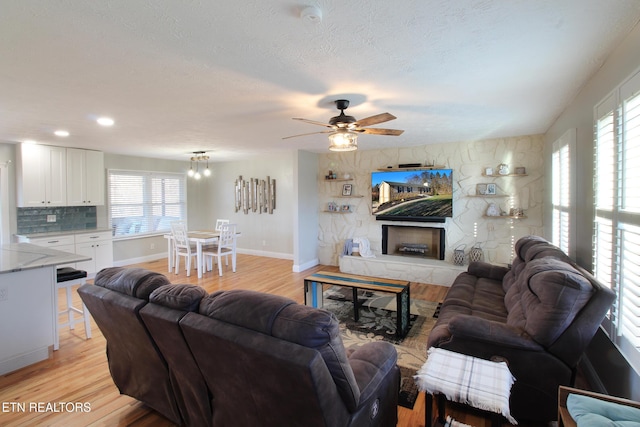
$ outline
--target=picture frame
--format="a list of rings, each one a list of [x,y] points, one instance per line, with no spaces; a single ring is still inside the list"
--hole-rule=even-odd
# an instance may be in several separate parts
[[[495,173],[494,172],[492,167],[489,167],[485,168],[485,175],[487,176],[491,176]]]
[[[352,184],[344,184],[343,187],[342,192],[342,196],[351,196],[352,194]]]
[[[516,167],[515,170],[515,174],[520,175],[525,175],[526,173],[526,168],[524,167]]]
[[[476,195],[486,195],[487,188],[487,184],[477,184],[476,187]]]
[[[496,195],[496,184],[492,183],[486,185],[486,195]]]

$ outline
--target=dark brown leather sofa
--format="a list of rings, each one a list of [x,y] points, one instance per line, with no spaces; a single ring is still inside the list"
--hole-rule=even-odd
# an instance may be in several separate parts
[[[88,284],[81,287],[79,293],[107,340],[107,355],[112,376],[121,393],[135,397],[177,424],[196,426],[391,426],[397,424],[397,401],[400,381],[395,348],[387,342],[370,343],[354,350],[344,350],[336,317],[327,311],[301,305],[283,297],[244,290],[221,291],[208,295],[200,287],[188,285],[171,285],[163,275],[144,270],[115,267],[102,270],[96,276],[95,285]]]
[[[588,272],[576,265],[559,249],[540,237],[527,236],[518,240],[515,246],[516,256],[510,269],[483,263],[471,263],[467,271],[456,278],[441,307],[439,318],[428,339],[427,348],[438,347],[488,360],[506,361],[516,380],[511,390],[510,412],[518,420],[552,421],[557,418],[557,394],[559,385],[574,385],[577,364],[615,298],[612,291],[597,281]]]

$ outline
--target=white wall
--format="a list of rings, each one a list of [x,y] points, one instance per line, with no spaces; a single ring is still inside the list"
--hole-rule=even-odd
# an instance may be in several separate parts
[[[333,201],[340,204],[351,203],[356,211],[352,214],[320,213],[319,258],[321,264],[336,265],[345,239],[356,237],[365,237],[370,241],[372,250],[379,253],[381,249],[381,224],[386,221],[376,221],[371,212],[371,172],[389,166],[396,166],[401,163],[425,163],[430,162],[453,169],[454,187],[453,219],[447,219],[444,225],[433,224],[394,222],[394,224],[444,226],[447,234],[445,260],[451,262],[453,250],[461,245],[466,245],[466,252],[476,243],[481,243],[487,261],[506,264],[513,259],[512,244],[517,238],[529,234],[541,235],[544,189],[543,135],[508,138],[377,150],[359,150],[348,153],[329,153],[320,155],[320,167],[318,179],[319,210],[326,210],[327,203]],[[504,218],[488,219],[483,217],[489,202],[497,203],[505,212],[509,210],[511,198],[487,199],[467,196],[475,193],[477,183],[497,183],[497,192],[514,196],[516,205],[525,207],[526,219],[512,220]],[[359,199],[346,199],[336,198],[341,192],[343,182],[325,182],[324,177],[330,170],[337,171],[339,176],[346,172],[354,176],[353,193],[365,196]],[[481,176],[486,166],[496,168],[501,163],[508,163],[512,169],[519,165],[526,168],[528,176],[489,178]]]
[[[208,178],[212,182],[211,187],[212,200],[202,206],[215,225],[215,218],[229,219],[233,223],[238,224],[238,229],[242,234],[237,243],[239,252],[288,259],[293,259],[293,237],[295,204],[294,189],[294,170],[295,152],[264,155],[241,161],[209,164],[213,174]],[[272,214],[252,212],[244,214],[242,210],[235,212],[234,201],[235,201],[234,190],[235,181],[240,175],[247,180],[251,178],[264,179],[268,176],[276,180],[276,208]]]
[[[295,165],[294,193],[296,197],[294,204],[295,211],[293,229],[294,260],[293,271],[298,272],[319,264],[317,244],[319,213],[317,208],[318,204],[317,178],[318,174],[318,154],[298,150]]]
[[[0,224],[2,227],[3,243],[11,243],[13,240],[12,236],[17,231],[16,216],[16,199],[15,192],[16,188],[15,173],[15,146],[11,144],[0,143],[0,163],[6,164],[8,184],[7,183],[8,194],[2,194],[2,200],[8,200],[8,206],[3,206],[3,211],[6,212],[6,217],[2,218]],[[4,229],[8,226],[8,229]]]

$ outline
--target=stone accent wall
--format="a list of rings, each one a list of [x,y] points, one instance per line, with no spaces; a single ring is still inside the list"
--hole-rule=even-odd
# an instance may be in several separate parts
[[[543,235],[544,170],[543,135],[537,135],[443,144],[436,144],[404,148],[393,148],[381,150],[365,150],[366,138],[384,137],[365,135],[360,140],[361,148],[355,152],[323,154],[319,156],[319,173],[318,182],[320,219],[319,224],[319,262],[326,265],[337,265],[345,238],[359,237],[368,239],[374,253],[381,254],[381,225],[387,221],[377,221],[371,213],[371,172],[404,163],[433,164],[453,169],[454,187],[453,218],[447,219],[444,224],[429,223],[428,226],[441,226],[446,228],[445,262],[452,263],[454,249],[464,247],[466,253],[476,244],[481,244],[486,262],[506,264],[513,259],[513,245],[518,238],[528,234]],[[489,203],[494,203],[506,213],[513,207],[523,207],[526,219],[484,218]],[[527,176],[483,177],[484,168],[491,167],[497,171],[497,166],[502,163],[509,164],[512,173],[516,167],[525,167]],[[496,198],[470,197],[476,194],[476,185],[485,183],[496,183],[497,194],[505,194],[510,197]],[[352,212],[326,212],[330,202],[340,205],[351,205]],[[336,173],[338,179],[349,173],[351,181],[326,181],[325,176],[330,170]],[[352,194],[364,197],[340,198],[344,183],[352,184]],[[416,222],[392,222],[399,225],[421,225]]]

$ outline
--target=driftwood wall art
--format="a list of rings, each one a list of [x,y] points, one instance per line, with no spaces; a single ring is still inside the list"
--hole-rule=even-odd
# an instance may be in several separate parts
[[[263,180],[252,178],[245,181],[241,175],[235,182],[235,212],[242,210],[245,214],[252,212],[273,214],[273,211],[276,207],[276,180],[272,179],[268,176]]]

